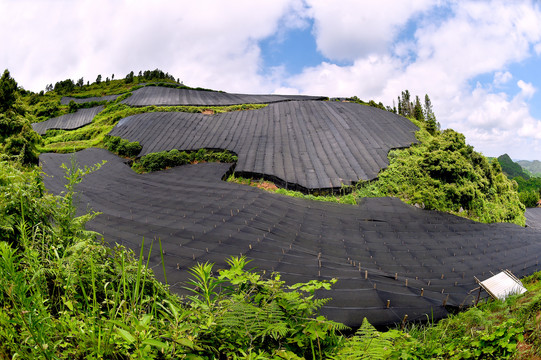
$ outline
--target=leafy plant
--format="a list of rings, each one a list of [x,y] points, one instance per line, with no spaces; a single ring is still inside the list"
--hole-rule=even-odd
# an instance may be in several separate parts
[[[386,332],[379,332],[364,318],[361,326],[356,332],[354,336],[346,340],[343,345],[337,348],[337,352],[330,357],[330,359],[388,359],[393,352],[396,340],[404,336],[401,331],[393,329]]]
[[[104,143],[105,147],[110,151],[115,153],[121,156],[131,157],[131,158],[135,157],[139,154],[143,147],[137,141],[131,142],[128,140],[113,136],[106,136]]]

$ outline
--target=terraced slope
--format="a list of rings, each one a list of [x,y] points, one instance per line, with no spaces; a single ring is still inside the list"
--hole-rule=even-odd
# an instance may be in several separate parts
[[[193,150],[201,148],[225,149],[235,152],[239,159],[235,171],[240,174],[270,179],[284,187],[307,192],[317,190],[339,189],[344,184],[349,185],[358,181],[374,179],[382,168],[388,165],[387,153],[390,149],[409,146],[416,141],[414,133],[418,128],[405,118],[383,110],[352,103],[313,101],[291,101],[271,104],[263,109],[219,114],[211,116],[200,114],[178,113],[149,113],[131,116],[120,121],[110,134],[141,143],[143,147],[141,155],[170,149]]]
[[[90,124],[95,116],[104,109],[104,106],[99,106],[86,109],[80,109],[73,113],[67,114],[38,123],[33,123],[32,127],[38,134],[43,135],[46,131],[50,129],[54,129],[73,130],[84,126]]]
[[[296,100],[321,100],[325,97],[314,96],[292,95],[263,95],[233,94],[221,92],[192,90],[153,86],[149,86],[133,91],[132,96],[122,101],[125,104],[132,106],[146,106],[150,105],[165,106],[186,105],[203,106],[207,105],[222,106],[246,104],[261,104],[278,102]]]
[[[161,237],[168,280],[173,290],[184,293],[183,286],[189,277],[187,269],[199,262],[213,261],[219,269],[227,256],[242,254],[253,260],[252,265],[267,271],[279,271],[288,283],[318,279],[340,279],[332,290],[317,295],[335,299],[323,309],[330,318],[353,326],[359,325],[365,315],[374,325],[387,325],[399,322],[406,313],[410,320],[425,320],[427,315],[437,319],[446,314],[444,303],[449,306],[471,304],[476,294],[468,294],[476,285],[472,276],[484,279],[503,268],[509,269],[519,277],[540,270],[541,232],[509,224],[483,224],[446,214],[418,209],[391,198],[366,199],[358,206],[314,202],[270,193],[220,180],[231,165],[210,163],[177,167],[166,171],[140,175],[135,173],[119,158],[102,149],[88,149],[76,154],[80,165],[90,165],[105,159],[109,162],[98,171],[88,176],[79,186],[81,211],[89,205],[95,210],[104,212],[87,226],[103,234],[107,241],[125,244],[138,252],[143,238],[147,247],[152,239]],[[69,164],[71,155],[55,154],[42,154],[40,159],[45,173],[54,177],[44,177],[45,186],[55,192],[61,192],[64,178],[59,165],[64,162]],[[149,262],[161,276],[160,255],[154,249]]]

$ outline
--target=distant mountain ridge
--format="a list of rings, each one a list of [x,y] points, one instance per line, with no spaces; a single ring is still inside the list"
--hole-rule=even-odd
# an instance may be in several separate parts
[[[534,176],[541,177],[541,161],[537,160],[530,161],[526,160],[520,160],[516,162],[524,169]]]
[[[504,173],[511,179],[519,176],[527,180],[531,176],[526,172],[525,172],[521,165],[515,162],[510,158],[508,154],[503,154],[497,158],[497,159],[501,166]]]

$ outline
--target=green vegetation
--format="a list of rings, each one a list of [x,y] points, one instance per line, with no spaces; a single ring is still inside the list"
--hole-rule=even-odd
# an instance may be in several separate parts
[[[173,150],[147,154],[140,159],[139,161],[134,163],[132,167],[135,171],[140,173],[144,172],[157,171],[181,165],[205,162],[215,162],[232,163],[237,161],[238,159],[236,155],[228,151],[219,151],[203,149],[200,149],[196,151],[180,151],[174,148]]]
[[[37,163],[38,159],[38,154],[36,147],[41,140],[38,134],[33,131],[29,119],[32,119],[27,108],[22,102],[19,94],[17,90],[17,83],[10,75],[9,71],[6,69],[0,79],[0,160],[18,158],[23,164]]]
[[[434,324],[408,324],[405,328],[379,332],[366,321],[352,336],[344,335],[345,326],[318,315],[318,310],[328,301],[314,296],[316,290],[329,289],[335,281],[316,281],[286,286],[277,273],[267,274],[247,268],[248,262],[243,256],[229,259],[227,269],[214,270],[212,264],[200,264],[191,269],[190,296],[182,298],[170,292],[167,284],[157,281],[147,264],[151,248],[162,244],[142,240],[141,252],[137,255],[121,246],[109,247],[95,233],[85,230],[85,223],[99,214],[92,212],[77,217],[77,195],[73,190],[86,174],[99,170],[102,164],[80,169],[75,162],[64,167],[67,181],[63,192],[56,196],[45,192],[39,168],[35,165],[40,137],[31,130],[30,123],[37,117],[30,109],[32,95],[23,93],[6,70],[0,81],[0,105],[0,264],[0,358],[41,359],[219,359],[413,359],[512,358],[527,359],[541,356],[541,272],[524,280],[528,293],[502,301],[490,301]],[[445,206],[457,201],[462,205],[484,203],[497,209],[498,203],[476,193],[482,191],[516,202],[515,186],[504,177],[497,163],[490,163],[464,143],[463,137],[451,130],[433,134],[422,125],[418,145],[390,153],[390,175],[371,183],[359,185],[358,193],[395,193],[429,206],[431,197],[423,193],[409,197],[409,191],[418,192],[421,187],[438,193]],[[48,132],[44,138],[45,146],[68,151],[69,147],[103,145],[132,156],[138,152],[137,144],[104,136],[115,122],[133,111],[117,102],[109,104],[99,119],[85,130]],[[411,190],[403,183],[420,177],[417,190]],[[165,159],[183,157],[181,152],[173,150],[164,155]],[[115,82],[107,79],[98,85],[105,87]],[[202,151],[193,156],[204,157],[209,153]],[[75,86],[84,87],[82,79]],[[482,188],[475,188],[475,179]],[[451,182],[457,187],[449,189]]]
[[[121,156],[134,158],[139,154],[143,147],[137,142],[131,142],[125,139],[121,139],[120,137],[106,135],[104,142],[105,148],[110,151]]]
[[[400,345],[402,349],[402,358],[411,359],[426,359],[430,358],[445,359],[530,359],[541,355],[541,325],[540,321],[541,311],[541,273],[537,273],[522,281],[528,290],[526,294],[510,297],[505,301],[491,301],[440,321],[437,325],[422,326],[412,325],[407,326],[405,331],[409,334]]]
[[[524,208],[518,197],[516,184],[504,177],[498,162],[489,162],[485,157],[474,151],[472,147],[466,144],[464,136],[450,129],[435,132],[432,136],[427,130],[425,124],[420,123],[421,130],[416,135],[420,142],[406,149],[394,150],[389,152],[390,166],[380,174],[374,182],[361,183],[357,186],[358,196],[362,197],[373,196],[395,196],[410,204],[429,209],[444,211],[484,222],[511,222],[521,225],[525,225]]]
[[[180,151],[176,149],[148,154],[140,158],[136,158],[142,149],[140,142],[131,142],[120,137],[105,135],[104,145],[106,149],[121,156],[131,158],[132,169],[138,173],[143,173],[162,170],[182,165],[204,162],[214,162],[233,163],[237,161],[238,157],[233,153],[226,150],[219,151],[210,149],[200,149],[196,151]]]
[[[504,154],[497,159],[500,164],[501,164],[503,172],[507,175],[508,178],[514,180],[518,186],[518,192],[520,201],[526,207],[536,207],[541,197],[541,177],[531,177],[528,172],[523,169],[518,163],[512,161],[508,155]]]
[[[517,177],[521,177],[526,180],[530,178],[529,174],[527,174],[519,164],[512,161],[508,154],[505,154],[498,157],[497,160],[500,163],[503,173],[511,179]]]
[[[541,161],[537,160],[531,161],[523,160],[521,160],[517,162],[520,166],[532,176],[539,177],[541,177]]]

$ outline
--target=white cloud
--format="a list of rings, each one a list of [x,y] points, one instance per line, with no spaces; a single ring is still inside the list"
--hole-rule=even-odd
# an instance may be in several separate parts
[[[373,18],[385,24],[370,24],[375,30],[390,29],[386,32],[373,34],[379,45],[374,45],[357,34],[348,38],[343,24],[333,29],[330,20],[346,18],[345,24],[349,23],[350,8],[337,7],[331,10],[318,3],[327,13],[320,9],[314,13],[316,24],[320,24],[318,31],[318,44],[328,58],[355,57],[351,65],[341,66],[327,62],[308,69],[288,83],[297,88],[302,92],[325,94],[332,96],[343,96],[356,95],[364,99],[373,99],[390,105],[402,90],[409,89],[411,93],[422,96],[426,93],[430,94],[438,119],[444,128],[451,127],[463,132],[472,143],[491,155],[500,155],[505,144],[516,153],[515,157],[532,157],[531,148],[541,145],[531,131],[538,129],[540,122],[530,115],[529,106],[525,101],[533,96],[536,87],[521,80],[517,84],[522,91],[512,96],[502,93],[493,92],[492,85],[501,85],[511,80],[512,76],[506,69],[510,65],[528,58],[531,54],[532,45],[541,41],[541,12],[538,6],[527,1],[509,3],[501,1],[463,1],[448,3],[451,12],[443,19],[422,19],[418,24],[414,39],[406,39],[386,49],[380,45],[389,43],[394,37],[393,29],[406,21],[414,12],[405,13],[403,20],[385,19],[374,13]],[[495,73],[493,83],[472,89],[470,83],[476,76]],[[349,42],[360,42],[364,48],[360,49],[353,45],[351,52],[345,50]],[[359,20],[359,28],[347,27],[348,31],[358,32],[362,27]],[[415,11],[428,13],[430,9],[421,7]],[[322,26],[326,21],[330,22],[329,26]]]
[[[357,60],[350,66],[340,66],[335,64],[324,62],[318,66],[305,69],[302,74],[292,77],[288,82],[291,86],[301,89],[301,93],[316,95],[323,95],[333,97],[351,96],[355,95],[365,100],[378,98],[384,89],[389,78],[394,75],[398,75],[398,70],[401,62],[388,56],[369,56],[371,57]]]
[[[255,92],[264,90],[271,91],[275,84],[260,75],[261,57],[257,41],[276,33],[280,27],[301,26],[294,14],[303,11],[302,0],[280,0],[269,2],[254,2],[250,0],[235,0],[226,2],[207,0],[187,2],[164,0],[150,2],[122,1],[25,1],[15,2],[3,0],[0,4],[0,41],[4,50],[0,53],[0,63],[9,68],[16,80],[31,90],[42,90],[46,84],[67,78],[83,78],[94,81],[99,71],[104,77],[114,73],[118,79],[131,71],[159,68],[181,78],[187,84],[216,88],[233,91]]]
[[[535,51],[537,55],[541,55],[541,43],[537,43],[534,47],[534,51]]]
[[[502,72],[504,71],[497,71],[494,76],[494,80],[493,81],[494,85],[499,86],[500,86],[509,82],[512,78],[512,74],[508,71]]]
[[[521,90],[520,95],[527,99],[531,98],[535,93],[536,89],[531,83],[527,83],[522,80],[517,81],[517,85]]]
[[[382,0],[359,1],[353,0],[344,0],[337,3],[325,0],[307,0],[312,15],[315,21],[315,33],[318,49],[328,58],[334,60],[354,60],[367,55],[385,53],[401,27],[405,25],[410,17],[417,12],[426,8],[429,3],[434,2],[429,0],[410,0],[406,1]]]

